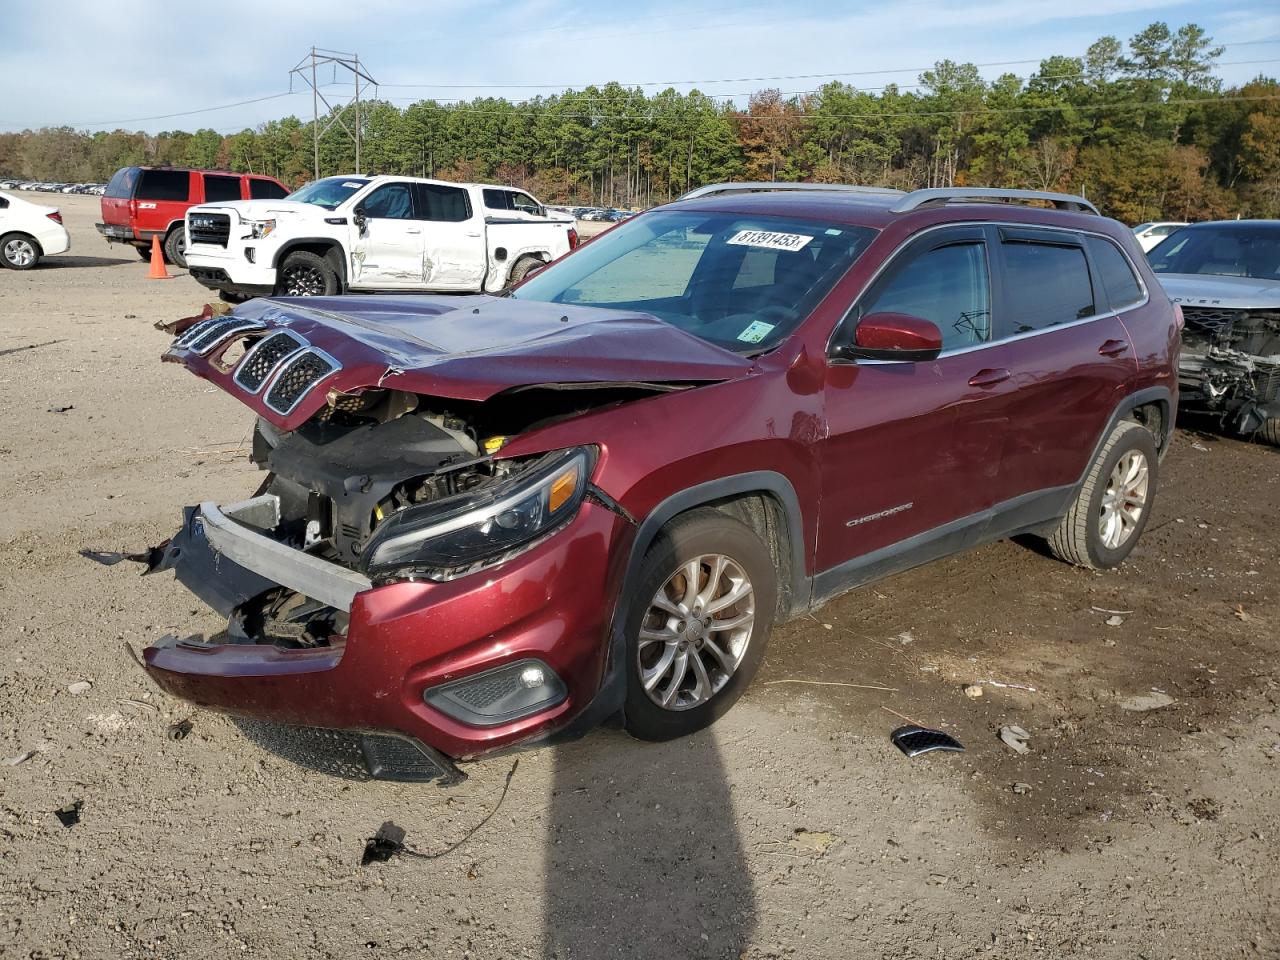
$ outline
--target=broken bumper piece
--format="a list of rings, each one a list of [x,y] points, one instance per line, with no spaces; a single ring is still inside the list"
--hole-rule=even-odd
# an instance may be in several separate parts
[[[610,605],[599,602],[614,590],[607,558],[609,542],[626,521],[590,500],[556,536],[486,573],[442,582],[409,580],[374,586],[358,572],[277,541],[278,505],[273,495],[225,506],[208,503],[186,509],[183,526],[166,545],[156,571],[169,569],[198,597],[232,622],[227,630],[210,637],[166,637],[142,651],[145,670],[164,691],[203,707],[260,722],[354,737],[370,776],[405,767],[406,757],[420,763],[404,743],[429,757],[468,758],[553,735],[590,707],[601,690]],[[283,587],[341,613],[339,630],[311,646],[273,640],[253,625],[263,594]],[[486,697],[497,696],[484,679],[532,662],[537,664],[556,696],[534,697],[510,711],[506,699],[478,704],[479,717],[461,713],[439,695],[475,677]],[[401,738],[369,745],[369,736]]]

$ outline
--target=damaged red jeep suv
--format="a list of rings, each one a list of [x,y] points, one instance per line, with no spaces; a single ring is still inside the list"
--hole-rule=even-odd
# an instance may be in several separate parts
[[[1179,318],[1128,230],[1076,196],[969,188],[898,191],[824,185],[717,184],[632,219],[527,279],[508,296],[267,298],[179,324],[167,356],[244,402],[258,416],[252,456],[266,474],[258,493],[240,503],[188,506],[182,529],[151,557],[229,621],[214,637],[168,638],[145,650],[145,667],[165,691],[280,733],[298,756],[355,775],[417,780],[460,776],[454,761],[523,743],[567,736],[612,719],[643,740],[672,738],[707,726],[740,696],[758,667],[772,628],[850,588],[1001,537],[1038,533],[1059,558],[1091,568],[1115,567],[1131,552],[1148,519],[1176,405]]]

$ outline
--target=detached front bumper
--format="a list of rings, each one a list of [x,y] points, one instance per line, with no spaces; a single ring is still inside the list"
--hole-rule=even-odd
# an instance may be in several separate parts
[[[166,639],[144,650],[145,668],[168,693],[212,709],[280,724],[405,738],[447,758],[465,758],[553,734],[587,709],[601,689],[617,573],[610,561],[611,545],[625,521],[603,507],[586,501],[572,523],[529,551],[493,569],[447,582],[401,582],[375,587],[359,573],[279,543],[269,536],[276,521],[270,496],[219,509],[213,503],[187,509],[183,528],[171,541],[159,569],[173,569],[178,579],[218,612],[227,616],[247,600],[280,585],[350,614],[348,631],[328,646],[291,649],[267,643]],[[480,725],[457,720],[423,699],[429,691],[472,675],[527,660],[548,666],[563,684],[563,697],[549,707],[508,722]]]

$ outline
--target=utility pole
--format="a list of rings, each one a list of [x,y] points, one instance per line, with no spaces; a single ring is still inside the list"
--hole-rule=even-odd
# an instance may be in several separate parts
[[[376,88],[377,83],[361,65],[358,54],[328,50],[313,46],[310,51],[290,72],[290,92],[295,74],[313,90],[313,177],[320,179],[320,140],[335,125],[340,126],[355,143],[355,173],[362,173],[361,151],[362,135],[360,118],[361,80]],[[318,67],[332,65],[335,80],[325,86],[336,85],[337,68],[342,67],[352,74],[354,90],[352,97],[335,105],[322,93],[318,80]],[[354,108],[354,132],[342,118],[349,106]],[[319,106],[323,102],[328,112],[328,121],[321,130]]]

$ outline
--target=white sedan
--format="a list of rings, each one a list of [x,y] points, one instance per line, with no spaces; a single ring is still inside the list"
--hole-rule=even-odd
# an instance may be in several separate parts
[[[37,265],[41,257],[66,252],[70,246],[69,234],[63,225],[61,215],[57,208],[33,203],[0,191],[0,266],[17,270],[31,269]]]
[[[1188,224],[1184,222],[1147,222],[1133,227],[1134,234],[1144,252],[1149,252],[1166,237],[1180,228]]]

